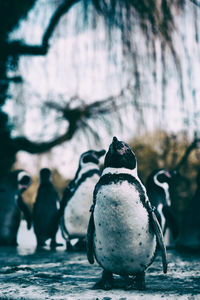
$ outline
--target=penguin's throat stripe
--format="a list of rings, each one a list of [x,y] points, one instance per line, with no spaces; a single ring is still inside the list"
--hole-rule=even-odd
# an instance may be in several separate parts
[[[70,184],[72,188],[73,188],[75,184],[75,189],[88,178],[94,176],[92,175],[96,174],[100,176],[100,170],[96,169],[91,169],[93,170],[90,170],[82,174],[80,178],[77,181],[77,179],[72,182],[70,183],[72,184]]]

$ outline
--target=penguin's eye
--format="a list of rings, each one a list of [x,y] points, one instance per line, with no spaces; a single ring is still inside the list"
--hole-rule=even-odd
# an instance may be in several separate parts
[[[85,156],[82,161],[84,162],[82,163],[87,163],[91,161],[91,157],[89,156]]]
[[[89,162],[97,164],[99,163],[99,160],[97,156],[93,153],[94,154],[86,155],[87,156],[83,157],[82,162],[85,163],[91,163]]]
[[[164,182],[168,182],[171,177],[166,176],[166,175],[167,174],[163,173],[157,176],[157,180],[162,183]]]
[[[30,182],[30,177],[28,176],[23,176],[21,180],[18,182],[22,185],[28,185]]]

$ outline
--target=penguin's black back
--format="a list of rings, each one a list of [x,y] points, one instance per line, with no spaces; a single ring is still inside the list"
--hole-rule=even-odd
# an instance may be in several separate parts
[[[184,219],[184,228],[185,226],[185,225],[196,230],[198,227],[199,231],[199,237],[200,235],[200,169],[197,176],[197,187],[194,195],[192,199],[186,209]]]
[[[33,210],[33,212],[34,230],[36,234],[45,236],[47,238],[51,236],[57,229],[58,221],[58,214],[57,201],[59,201],[59,197],[58,194],[53,185],[50,181],[40,184],[37,195]]]

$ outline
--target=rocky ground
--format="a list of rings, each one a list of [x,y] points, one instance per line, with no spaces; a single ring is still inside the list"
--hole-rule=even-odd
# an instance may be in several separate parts
[[[101,300],[118,299],[122,300],[129,299],[148,299],[152,300],[157,299],[200,299],[200,256],[194,255],[181,255],[173,250],[168,250],[169,269],[167,275],[162,274],[161,258],[157,257],[155,261],[147,271],[146,279],[147,289],[143,292],[134,290],[126,292],[123,288],[123,282],[121,278],[115,277],[115,288],[110,291],[101,291],[93,290],[92,287],[101,275],[101,269],[97,264],[93,265],[88,264],[85,253],[67,253],[63,247],[54,251],[47,248],[41,251],[36,251],[33,232],[28,233],[22,223],[18,239],[19,243],[19,247],[15,248],[1,247],[0,252],[0,299],[95,299]]]

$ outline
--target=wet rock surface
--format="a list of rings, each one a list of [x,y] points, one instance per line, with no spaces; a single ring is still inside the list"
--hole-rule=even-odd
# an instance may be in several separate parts
[[[173,250],[168,250],[168,259],[169,263],[168,272],[165,276],[162,272],[161,258],[158,256],[154,262],[149,268],[146,275],[146,282],[147,288],[144,292],[135,290],[127,291],[123,290],[124,282],[120,277],[115,276],[115,288],[110,291],[93,290],[92,287],[101,275],[101,269],[97,264],[91,265],[87,262],[86,253],[66,253],[64,246],[56,250],[51,250],[47,246],[44,250],[37,251],[34,244],[28,243],[26,239],[27,233],[21,229],[21,236],[20,241],[24,237],[26,243],[16,248],[0,247],[0,298],[5,299],[102,299],[106,300],[113,299],[118,299],[122,300],[129,299],[200,299],[200,256],[196,255],[180,254]]]

